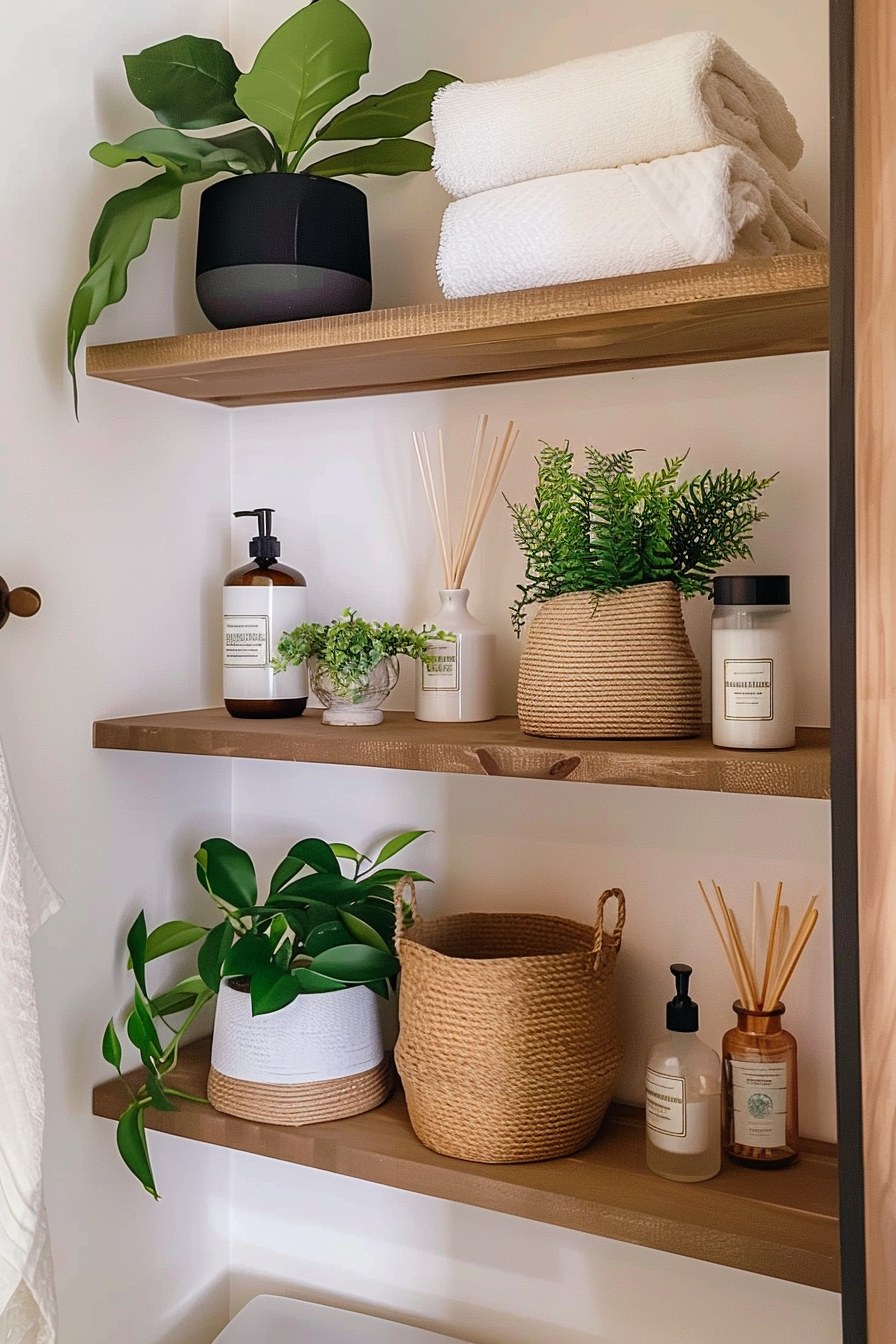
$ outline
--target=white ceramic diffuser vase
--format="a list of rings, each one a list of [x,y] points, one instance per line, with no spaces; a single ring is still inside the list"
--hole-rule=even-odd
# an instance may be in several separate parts
[[[441,606],[433,620],[434,630],[455,637],[451,639],[430,638],[427,644],[427,658],[420,662],[417,675],[415,713],[418,720],[441,723],[486,721],[495,718],[495,636],[468,611],[469,590],[462,585],[483,525],[518,436],[512,421],[508,423],[502,440],[496,436],[489,452],[484,454],[488,417],[480,416],[467,472],[466,503],[462,526],[453,531],[443,433],[439,432],[437,463],[435,469],[425,433],[413,435],[423,486],[442,560],[445,585],[440,591]]]
[[[468,611],[469,589],[440,589],[441,607],[432,620],[436,629],[455,636],[454,640],[429,640],[427,647],[429,663],[419,662],[416,687],[416,719],[430,722],[472,722],[489,720],[495,717],[494,679],[495,675],[495,636]]]
[[[392,1064],[386,1055],[377,996],[364,985],[326,993],[304,994],[274,1013],[253,1017],[249,992],[225,981],[221,983],[217,1001],[208,1092],[208,1100],[217,1110],[258,1122],[300,1125],[357,1115],[383,1103],[392,1087]]]

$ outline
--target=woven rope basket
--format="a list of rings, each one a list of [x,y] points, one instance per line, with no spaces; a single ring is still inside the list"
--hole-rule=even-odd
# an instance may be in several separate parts
[[[701,671],[686,634],[679,592],[672,583],[654,583],[596,597],[590,593],[567,594],[545,601],[534,618],[520,666],[517,707],[523,732],[538,736],[572,738],[681,738],[699,735],[701,727]]]
[[[395,1054],[414,1131],[425,1146],[446,1156],[486,1163],[517,1163],[561,1157],[581,1149],[596,1136],[612,1096],[621,1059],[616,1019],[615,968],[625,917],[624,894],[615,888],[599,898],[595,928],[552,916],[521,914],[470,914],[421,922],[412,883],[403,881],[396,890],[397,946],[401,963],[400,1032]],[[611,898],[617,905],[617,920],[612,933],[604,930],[604,907]]]

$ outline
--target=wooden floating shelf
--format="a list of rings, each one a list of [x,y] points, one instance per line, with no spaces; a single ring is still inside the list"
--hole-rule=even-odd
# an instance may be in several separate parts
[[[823,350],[828,348],[828,263],[825,254],[802,254],[741,263],[698,267],[336,317],[90,347],[86,367],[91,376],[228,407],[383,394]]]
[[[585,1151],[567,1159],[521,1165],[491,1166],[446,1159],[421,1146],[411,1128],[400,1090],[381,1108],[351,1119],[298,1128],[259,1124],[227,1116],[199,1103],[179,1102],[178,1112],[145,1111],[147,1127],[224,1148],[253,1153],[477,1207],[484,1208],[834,1291],[839,1288],[837,1163],[831,1145],[809,1144],[797,1166],[785,1171],[755,1171],[726,1164],[719,1176],[703,1184],[672,1184],[650,1173],[645,1164],[643,1113],[628,1107],[613,1107],[596,1142]],[[176,1086],[195,1095],[205,1095],[210,1047],[206,1039],[187,1047],[181,1054]],[[116,1120],[127,1102],[126,1086],[118,1079],[98,1085],[93,1094],[93,1114]]]
[[[437,773],[491,775],[732,793],[811,798],[830,798],[829,733],[822,729],[799,729],[796,749],[776,752],[733,751],[712,747],[708,727],[701,738],[677,741],[558,740],[523,735],[515,718],[501,718],[486,723],[438,724],[418,722],[411,713],[387,712],[384,723],[371,729],[324,726],[318,711],[309,711],[300,719],[272,720],[233,719],[223,707],[98,721],[94,726],[94,744],[97,748],[402,769]]]

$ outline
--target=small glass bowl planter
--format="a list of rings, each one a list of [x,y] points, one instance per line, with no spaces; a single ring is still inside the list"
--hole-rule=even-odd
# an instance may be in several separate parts
[[[322,723],[333,726],[373,726],[382,722],[384,715],[380,707],[398,682],[400,669],[397,657],[389,657],[381,660],[371,671],[365,681],[348,686],[336,686],[328,669],[317,660],[312,661],[310,680],[312,689],[324,708]]]

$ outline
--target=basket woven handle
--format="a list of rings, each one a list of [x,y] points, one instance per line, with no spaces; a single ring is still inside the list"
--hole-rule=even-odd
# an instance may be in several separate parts
[[[395,912],[395,943],[397,948],[405,928],[413,925],[418,921],[419,915],[415,883],[409,876],[405,875],[399,879],[395,887],[393,896]],[[409,910],[411,918],[406,923],[406,914]]]
[[[605,945],[615,954],[619,951],[622,939],[622,933],[625,923],[625,899],[623,891],[617,887],[603,891],[598,901],[595,924],[592,956],[595,972],[599,967]],[[606,930],[604,919],[605,906],[610,899],[614,899],[617,907],[616,923],[611,934]]]

